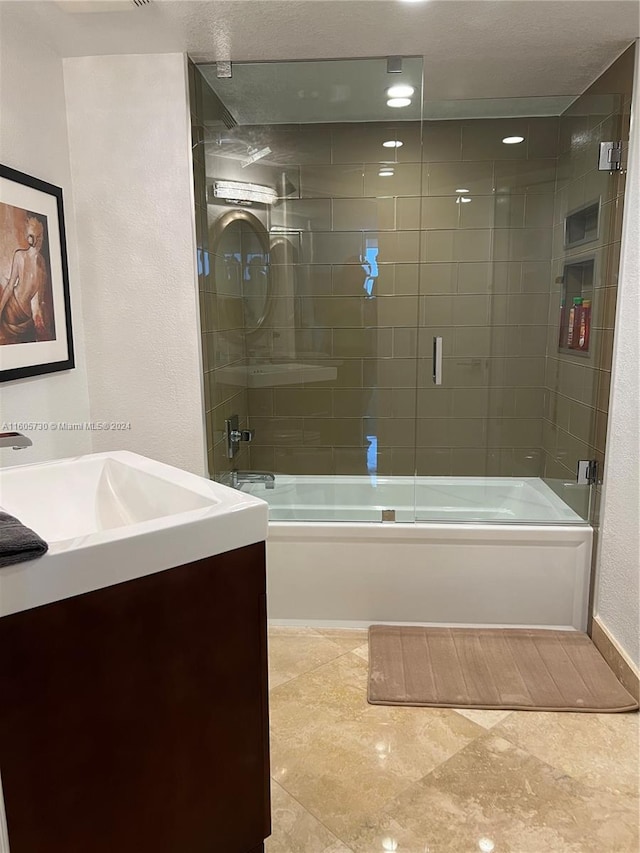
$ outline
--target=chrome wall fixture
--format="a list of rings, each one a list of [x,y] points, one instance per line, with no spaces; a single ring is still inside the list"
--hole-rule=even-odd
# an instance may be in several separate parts
[[[227,457],[232,458],[239,452],[240,441],[251,442],[254,436],[254,431],[250,429],[242,430],[239,429],[239,422],[238,415],[235,414],[225,421],[226,438],[227,448]]]

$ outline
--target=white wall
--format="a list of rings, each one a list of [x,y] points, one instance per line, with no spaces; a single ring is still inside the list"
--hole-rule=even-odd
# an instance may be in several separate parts
[[[38,36],[37,32],[20,24],[6,6],[0,4],[0,163],[62,187],[68,248],[73,332],[77,367],[73,370],[4,383],[0,387],[0,422],[25,421],[43,422],[58,421],[84,422],[90,418],[85,360],[80,278],[78,271],[76,227],[71,186],[62,61]],[[19,453],[9,450],[0,450],[0,465],[22,464],[89,452],[91,447],[90,432],[23,431],[32,437],[33,447]],[[1,283],[9,271],[0,270]]]
[[[185,55],[179,54],[78,57],[64,60],[71,166],[75,198],[85,323],[87,330],[86,353],[90,382],[91,416],[93,420],[131,422],[130,432],[93,432],[94,450],[129,449],[200,474],[205,474],[205,459],[195,252],[194,210],[190,153],[190,126]]]
[[[630,151],[624,214],[622,254],[618,294],[611,396],[603,502],[603,516],[601,529],[595,606],[596,616],[637,667],[640,666],[640,334],[640,42],[636,46],[636,70],[632,116]]]

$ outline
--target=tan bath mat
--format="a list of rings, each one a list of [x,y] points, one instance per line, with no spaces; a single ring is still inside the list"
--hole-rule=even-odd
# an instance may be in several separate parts
[[[369,678],[368,699],[371,704],[493,709],[600,712],[634,711],[639,705],[619,682],[586,634],[568,631],[516,629],[484,629],[403,627],[377,625],[369,628]]]

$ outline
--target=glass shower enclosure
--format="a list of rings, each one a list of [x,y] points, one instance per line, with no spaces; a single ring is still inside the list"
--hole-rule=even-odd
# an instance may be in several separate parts
[[[623,121],[623,97],[607,92],[589,100],[561,97],[479,101],[431,101],[424,91],[421,57],[233,64],[230,75],[215,63],[190,67],[208,460],[211,476],[267,498],[275,520],[430,521],[572,524],[589,519],[594,463],[603,461],[602,398],[607,392],[613,319],[609,301],[621,201],[617,175],[598,170],[594,145]]]

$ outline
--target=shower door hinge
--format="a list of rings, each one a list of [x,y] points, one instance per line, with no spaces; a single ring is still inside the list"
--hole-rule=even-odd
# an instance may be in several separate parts
[[[216,61],[216,75],[218,79],[225,78],[232,78],[232,61]]]
[[[577,467],[576,481],[578,485],[592,485],[597,483],[598,468],[598,464],[596,460],[579,460]]]
[[[601,142],[599,148],[599,158],[598,169],[601,171],[619,171],[622,167],[622,142],[616,142],[611,141],[607,142]]]

